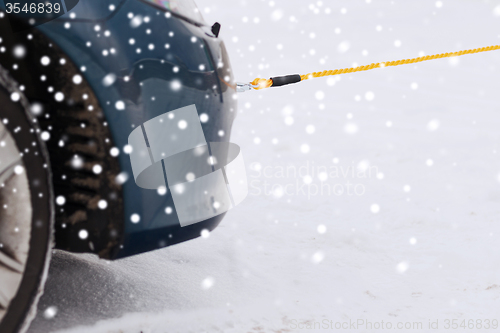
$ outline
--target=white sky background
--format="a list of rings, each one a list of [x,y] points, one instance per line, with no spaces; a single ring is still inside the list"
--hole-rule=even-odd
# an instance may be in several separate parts
[[[65,332],[286,332],[294,321],[320,320],[346,321],[362,319],[374,322],[423,322],[439,320],[440,330],[444,330],[445,319],[496,319],[500,292],[500,163],[499,159],[500,119],[499,81],[500,51],[340,76],[340,80],[322,78],[284,87],[239,94],[239,111],[230,141],[241,145],[252,187],[248,199],[231,211],[211,236],[144,255],[109,264],[106,277],[110,289],[127,285],[132,298],[97,294],[92,285],[80,292],[84,308],[98,302],[116,310],[118,318],[102,321],[90,328],[76,327]],[[499,44],[500,7],[496,1],[347,1],[201,1],[197,3],[208,23],[220,22],[237,81],[250,81],[258,77],[311,72],[413,57]],[[294,191],[305,182],[314,185],[358,184],[364,195],[310,194]],[[330,170],[354,168],[357,172],[368,166],[372,177],[331,177]],[[302,177],[278,173],[288,166],[302,171]],[[268,195],[256,193],[265,191],[265,181],[276,190]],[[67,318],[79,316],[77,307],[66,314]],[[327,178],[319,174],[321,166],[327,168]],[[93,277],[96,287],[102,281]]]

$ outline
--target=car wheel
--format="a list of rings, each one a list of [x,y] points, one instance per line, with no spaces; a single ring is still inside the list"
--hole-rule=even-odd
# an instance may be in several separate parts
[[[37,302],[43,291],[43,286],[47,275],[53,240],[54,210],[49,159],[36,119],[31,115],[29,103],[14,80],[10,78],[6,70],[0,66],[0,265],[0,333],[24,332],[35,315]]]

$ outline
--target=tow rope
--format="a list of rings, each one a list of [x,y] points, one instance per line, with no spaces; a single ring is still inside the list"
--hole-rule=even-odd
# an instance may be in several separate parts
[[[382,68],[386,67],[417,63],[430,60],[455,57],[464,55],[484,52],[498,50],[500,49],[500,45],[496,45],[487,47],[465,50],[456,52],[431,55],[408,59],[376,63],[373,63],[369,65],[353,67],[343,69],[327,70],[320,72],[314,72],[303,75],[297,74],[273,77],[267,79],[261,78],[257,78],[248,83],[237,83],[237,91],[242,92],[253,89],[258,90],[271,87],[276,87],[295,83],[314,78],[337,75],[370,70],[378,68]]]

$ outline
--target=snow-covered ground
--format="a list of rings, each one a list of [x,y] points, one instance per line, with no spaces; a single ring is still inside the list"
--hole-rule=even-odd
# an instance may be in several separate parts
[[[481,330],[499,320],[500,274],[500,80],[500,51],[334,77],[310,80],[296,85],[239,94],[239,111],[231,140],[242,147],[251,187],[249,198],[226,215],[224,222],[208,237],[109,264],[91,257],[57,253],[52,263],[50,278],[31,332],[93,333],[262,332],[326,331],[330,329],[299,329],[305,322],[344,326],[344,332],[384,331],[390,322],[393,329],[402,325],[409,331],[429,331],[429,320],[442,332],[453,323],[470,325],[467,331]],[[500,8],[497,1],[480,0],[409,1],[361,0],[339,1],[245,1],[197,0],[207,22],[219,21],[238,81],[285,74],[305,73],[399,59],[499,44]],[[51,319],[44,318],[44,311],[54,305],[58,313]],[[345,326],[359,320],[371,322],[372,326]]]

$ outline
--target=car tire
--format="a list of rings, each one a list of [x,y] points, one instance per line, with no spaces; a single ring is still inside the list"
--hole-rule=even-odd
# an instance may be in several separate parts
[[[51,174],[50,161],[36,118],[31,114],[31,107],[20,86],[11,78],[6,70],[0,66],[0,239],[0,332],[5,333],[23,332],[27,330],[31,321],[35,317],[37,303],[42,293],[47,274],[53,245],[54,211],[54,203]]]

